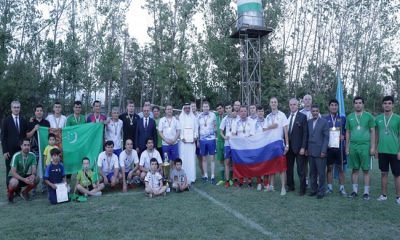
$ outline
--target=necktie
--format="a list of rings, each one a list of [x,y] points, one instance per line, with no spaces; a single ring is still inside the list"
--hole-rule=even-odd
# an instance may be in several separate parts
[[[145,119],[145,127],[146,129],[148,125],[148,121],[147,123],[148,119],[146,117]]]
[[[294,113],[291,113],[291,116],[289,124],[289,134],[291,134],[292,130],[293,119],[294,117]]]
[[[18,121],[18,117],[15,117],[15,123],[18,133],[20,132]]]

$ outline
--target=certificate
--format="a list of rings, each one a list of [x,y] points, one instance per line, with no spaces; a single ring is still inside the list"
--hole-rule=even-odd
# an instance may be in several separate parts
[[[68,201],[68,191],[67,187],[65,183],[61,183],[59,184],[54,184],[57,186],[56,193],[57,199],[57,203],[65,202]]]
[[[194,141],[194,136],[193,129],[191,128],[184,128],[183,137],[185,139],[186,143],[193,143]]]
[[[340,144],[340,130],[335,130],[331,129],[329,132],[329,142],[328,146],[331,148],[339,148]]]

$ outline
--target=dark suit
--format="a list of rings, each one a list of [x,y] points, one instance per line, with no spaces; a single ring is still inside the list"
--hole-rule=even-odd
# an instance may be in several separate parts
[[[136,131],[135,139],[134,148],[139,148],[139,154],[146,149],[146,141],[148,138],[152,138],[154,143],[154,147],[156,147],[157,141],[157,133],[156,124],[155,120],[149,117],[148,118],[148,124],[146,129],[144,126],[145,118],[141,118],[137,120]]]
[[[127,139],[131,139],[133,143],[133,146],[135,146],[135,139],[136,135],[137,121],[139,118],[139,116],[138,115],[134,113],[135,114],[128,115],[128,113],[124,113],[119,116],[119,117],[123,122],[123,147],[125,150],[125,143]]]
[[[27,122],[20,116],[18,116],[19,122],[19,131],[16,126],[15,121],[12,115],[5,118],[2,124],[1,138],[3,154],[5,153],[9,153],[9,158],[5,159],[6,171],[6,181],[8,186],[8,176],[7,178],[9,172],[11,168],[10,165],[13,155],[17,152],[21,150],[20,143],[21,140],[26,137],[26,134],[28,129]]]
[[[329,137],[329,131],[328,122],[322,118],[317,118],[314,128],[313,125],[314,120],[310,119],[308,122],[308,145],[307,149],[309,158],[310,172],[310,181],[312,193],[316,193],[323,196],[325,192],[325,183],[326,161],[326,157],[321,158],[321,153],[327,154],[327,152]],[[317,176],[319,180],[319,184],[317,184]]]
[[[299,154],[301,147],[306,151],[307,143],[308,128],[307,123],[307,117],[304,113],[297,112],[297,113],[291,123],[292,127],[290,131],[290,125],[288,126],[289,134],[288,132],[289,140],[289,149],[286,155],[287,159],[287,184],[289,190],[295,190],[294,175],[294,166],[295,160],[297,167],[297,173],[299,178],[300,184],[300,193],[304,194],[306,190],[306,178],[304,169],[305,161],[305,156]],[[290,122],[291,114],[288,114],[288,118]]]

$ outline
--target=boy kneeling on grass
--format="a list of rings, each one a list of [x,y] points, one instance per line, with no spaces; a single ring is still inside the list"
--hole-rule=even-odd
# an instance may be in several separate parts
[[[110,140],[108,140],[105,144],[105,151],[100,153],[98,157],[97,164],[99,172],[99,176],[100,175],[105,186],[109,185],[109,183],[112,188],[114,187],[118,184],[118,180],[119,164],[118,157],[113,152],[114,142]]]
[[[150,171],[146,173],[145,182],[145,193],[147,193],[150,198],[154,196],[162,195],[166,196],[166,186],[163,186],[163,178],[159,172],[157,171],[159,167],[159,164],[156,158],[152,158],[150,161]]]
[[[82,170],[81,170],[77,173],[76,180],[76,190],[78,190],[78,193],[82,194],[86,196],[101,196],[102,194],[101,190],[105,188],[103,183],[96,182],[98,183],[93,182],[94,177],[94,173],[90,169],[90,162],[88,158],[84,157],[82,160]]]
[[[67,184],[64,169],[64,167],[62,163],[60,163],[60,156],[61,152],[58,148],[54,148],[50,150],[51,161],[50,161],[49,165],[47,165],[44,177],[44,180],[48,187],[48,198],[50,202],[50,204],[57,204],[57,196],[56,191],[57,187],[56,184],[58,184],[62,183]]]
[[[175,190],[177,192],[181,192],[187,190],[189,190],[189,186],[187,182],[187,177],[185,172],[182,168],[182,160],[179,158],[177,158],[174,163],[175,163],[175,167],[176,168],[172,169],[170,179],[171,177],[172,186]]]

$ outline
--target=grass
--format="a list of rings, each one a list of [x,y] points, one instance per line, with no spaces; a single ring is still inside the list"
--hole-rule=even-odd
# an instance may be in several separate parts
[[[278,191],[273,193],[257,192],[256,190],[231,188],[226,189],[222,186],[213,186],[209,184],[196,183],[192,191],[183,193],[171,193],[164,197],[150,199],[143,194],[143,188],[131,190],[124,194],[119,192],[105,192],[102,197],[91,198],[85,203],[70,202],[50,207],[45,195],[38,194],[34,201],[26,202],[17,197],[15,204],[7,204],[4,181],[5,176],[4,162],[1,158],[0,169],[0,227],[1,239],[144,239],[302,239],[398,239],[400,232],[398,217],[400,213],[400,206],[395,204],[393,180],[391,179],[389,187],[389,199],[385,202],[379,202],[374,199],[379,195],[380,183],[378,168],[372,171],[371,201],[364,201],[360,198],[353,200],[341,197],[337,192],[321,200],[306,196],[300,197],[292,191],[282,198]],[[253,228],[255,223],[271,235],[266,235]],[[245,220],[237,218],[237,214],[243,216]],[[198,192],[207,194],[213,201]],[[350,191],[350,183],[345,188]],[[350,180],[348,172],[347,179],[347,184]]]

